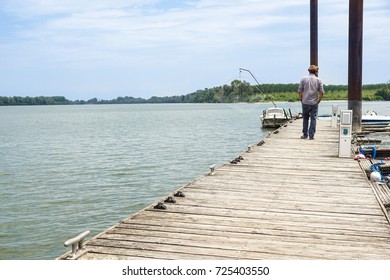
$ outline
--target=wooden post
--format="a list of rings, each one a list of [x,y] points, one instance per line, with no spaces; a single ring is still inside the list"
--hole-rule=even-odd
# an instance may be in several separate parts
[[[348,75],[348,109],[353,111],[353,132],[360,132],[362,129],[361,119],[362,121],[362,59],[363,37],[363,0],[350,0],[349,5],[349,40]]]
[[[318,67],[318,0],[310,0],[310,65],[317,65]]]

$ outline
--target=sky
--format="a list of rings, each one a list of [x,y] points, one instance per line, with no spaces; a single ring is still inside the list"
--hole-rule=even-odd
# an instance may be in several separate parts
[[[297,83],[306,74],[310,61],[310,0],[182,0],[0,0],[0,96],[64,96],[71,100],[96,98],[109,100],[121,96],[143,97],[185,95],[199,90],[231,83],[235,79],[244,80],[252,84],[257,84],[248,72],[239,72],[239,68],[249,69],[260,83]],[[348,84],[348,36],[349,0],[318,0],[319,74],[325,84]],[[363,84],[384,83],[390,81],[390,0],[365,0],[364,4],[363,51]]]

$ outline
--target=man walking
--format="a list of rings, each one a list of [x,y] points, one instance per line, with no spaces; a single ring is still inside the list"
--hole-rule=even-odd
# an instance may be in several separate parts
[[[309,138],[310,140],[314,140],[314,136],[316,131],[316,122],[318,110],[318,105],[321,101],[323,97],[324,91],[323,85],[322,81],[318,77],[318,72],[319,68],[315,65],[311,65],[308,69],[309,75],[301,79],[300,84],[298,89],[299,97],[301,101],[302,105],[303,123],[303,134],[300,138],[305,139]],[[309,118],[310,120],[310,126],[309,123]]]

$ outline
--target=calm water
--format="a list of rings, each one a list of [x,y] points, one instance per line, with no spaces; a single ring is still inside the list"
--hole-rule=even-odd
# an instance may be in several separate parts
[[[209,171],[208,166],[214,164],[220,165],[232,159],[245,150],[247,146],[258,142],[267,132],[261,130],[259,115],[269,104],[179,104],[175,105],[127,105],[0,107],[0,259],[53,259],[69,250],[63,247],[63,242],[85,230],[91,230],[91,237]],[[363,108],[370,108],[389,115],[389,102],[363,104]],[[320,108],[320,114],[329,114],[333,103],[323,102]],[[300,111],[300,103],[280,104],[280,106],[291,108],[293,112]],[[339,108],[346,109],[346,102],[338,102]]]

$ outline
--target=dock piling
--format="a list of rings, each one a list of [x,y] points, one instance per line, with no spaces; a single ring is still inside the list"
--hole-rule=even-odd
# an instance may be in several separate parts
[[[349,42],[348,65],[348,109],[353,110],[353,131],[358,132],[362,131],[362,64],[363,56],[362,58],[363,48],[363,0],[350,0],[349,7]]]
[[[310,3],[310,64],[313,65],[318,65],[318,0],[311,0]]]

